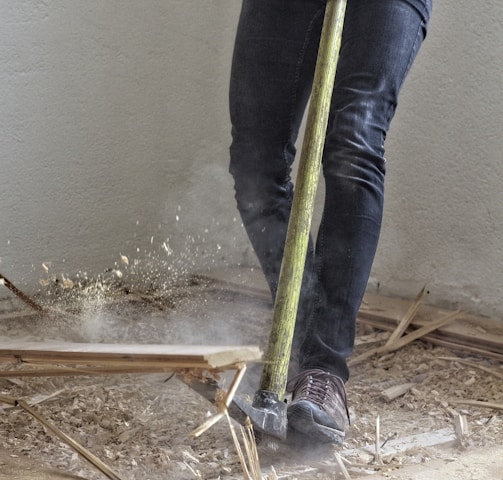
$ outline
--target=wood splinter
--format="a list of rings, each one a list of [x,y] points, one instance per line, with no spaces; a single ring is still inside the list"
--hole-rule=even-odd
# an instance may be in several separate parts
[[[403,383],[405,384],[396,385],[386,389],[382,391],[380,395],[386,402],[390,402],[397,398],[406,394],[415,384],[413,383]]]
[[[455,426],[455,430],[456,434],[459,444],[462,448],[466,448],[468,445],[468,441],[470,433],[469,432],[468,422],[465,415],[458,414],[454,419]]]

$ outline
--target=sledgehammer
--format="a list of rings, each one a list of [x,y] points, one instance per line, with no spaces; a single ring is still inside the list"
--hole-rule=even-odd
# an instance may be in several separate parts
[[[337,63],[340,49],[346,4],[346,0],[327,0],[316,65],[304,139],[302,147],[296,183],[273,314],[272,328],[266,353],[264,367],[259,388],[251,405],[237,398],[234,400],[250,419],[257,430],[282,440],[286,440],[287,430],[286,405],[283,400],[286,387],[288,368],[295,326],[296,317],[308,245],[319,175]]]

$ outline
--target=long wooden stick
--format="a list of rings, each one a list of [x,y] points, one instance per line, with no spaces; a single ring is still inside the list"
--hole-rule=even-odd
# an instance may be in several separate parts
[[[0,402],[13,406],[19,406],[37,420],[45,427],[61,439],[103,473],[109,478],[113,480],[124,480],[108,466],[97,457],[77,442],[46,420],[45,418],[32,408],[24,401],[4,396],[0,396]]]
[[[77,442],[43,418],[40,414],[30,407],[27,403],[22,400],[17,400],[16,403],[24,410],[36,419],[49,430],[65,442],[79,454],[91,463],[109,478],[113,480],[122,480],[122,478],[107,465]]]
[[[324,19],[313,82],[313,86],[304,139],[299,163],[299,167],[285,245],[274,309],[272,327],[260,385],[261,390],[275,392],[281,399],[285,390],[296,317],[310,234],[312,219],[327,125],[337,63],[339,55],[346,4],[346,0],[327,0]]]
[[[12,292],[19,298],[24,302],[35,310],[41,312],[45,309],[33,300],[26,294],[19,289],[11,282],[4,276],[0,273],[0,283],[2,284]]]

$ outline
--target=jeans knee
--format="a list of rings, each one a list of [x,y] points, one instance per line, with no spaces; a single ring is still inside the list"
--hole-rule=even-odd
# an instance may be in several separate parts
[[[291,177],[291,167],[295,153],[295,147],[277,143],[260,141],[258,137],[255,142],[244,142],[233,140],[230,149],[230,166],[229,170],[234,180],[234,186],[238,203],[244,205],[252,203],[256,204],[263,203],[274,204],[275,199],[291,199],[293,188]]]
[[[383,181],[385,173],[384,142],[395,107],[395,103],[382,92],[361,92],[357,95],[353,92],[354,98],[348,95],[344,100],[333,103],[326,137],[323,164],[324,177],[339,177],[357,179],[378,183]]]

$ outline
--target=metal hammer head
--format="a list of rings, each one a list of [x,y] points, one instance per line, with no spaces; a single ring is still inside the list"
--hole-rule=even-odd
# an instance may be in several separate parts
[[[250,419],[254,427],[261,432],[277,438],[283,441],[287,438],[287,406],[285,402],[280,401],[277,394],[273,392],[264,390],[258,390],[255,394],[252,405],[235,396],[234,401],[239,407]]]

